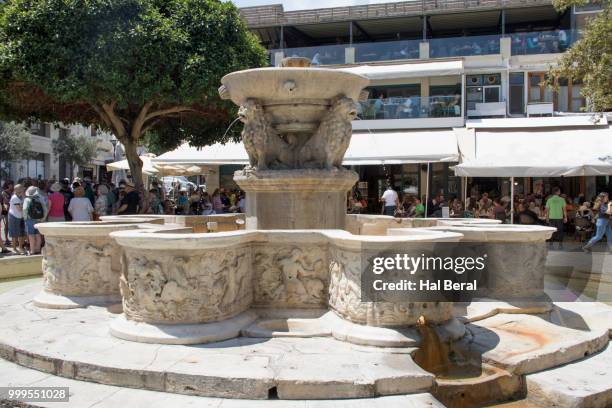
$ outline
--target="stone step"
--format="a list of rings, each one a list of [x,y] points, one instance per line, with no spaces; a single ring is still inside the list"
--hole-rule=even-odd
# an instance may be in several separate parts
[[[26,368],[0,359],[0,385],[5,386],[57,387],[69,387],[69,402],[37,403],[28,403],[32,406],[60,408],[82,408],[95,406],[97,408],[114,408],[118,407],[143,408],[170,407],[177,408],[187,407],[210,408],[443,408],[445,407],[430,394],[425,393],[357,399],[327,400],[261,400],[229,399],[191,396],[144,390],[118,387],[69,379]],[[0,406],[12,406],[4,401],[0,400]]]
[[[0,357],[27,367],[63,377],[117,386],[208,397],[266,399],[271,392],[286,400],[315,399],[360,398],[428,392],[433,385],[434,376],[417,366],[410,356],[411,348],[387,348],[359,346],[326,337],[312,338],[251,338],[241,337],[216,343],[197,345],[166,345],[133,342],[116,338],[109,334],[110,323],[119,316],[102,307],[92,306],[87,308],[62,310],[37,308],[30,301],[41,288],[35,285],[19,288],[0,296]]]
[[[540,405],[548,407],[577,408],[606,408],[612,406],[612,346],[608,345],[606,349],[585,359],[552,369],[528,375],[526,376],[528,400]]]

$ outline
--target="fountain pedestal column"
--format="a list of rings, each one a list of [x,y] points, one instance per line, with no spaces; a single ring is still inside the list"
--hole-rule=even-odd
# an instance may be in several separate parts
[[[358,175],[353,171],[342,169],[327,170],[315,169],[301,169],[295,170],[257,171],[242,170],[235,173],[234,180],[246,193],[247,204],[246,209],[246,229],[344,229],[346,217],[346,203],[347,193],[358,180]]]

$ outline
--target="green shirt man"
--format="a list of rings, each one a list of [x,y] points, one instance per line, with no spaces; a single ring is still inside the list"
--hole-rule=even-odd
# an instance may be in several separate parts
[[[425,207],[422,203],[418,203],[415,207],[415,217],[419,218],[424,217],[425,211]]]
[[[548,219],[557,220],[562,220],[566,218],[566,210],[565,212],[566,205],[566,200],[558,195],[554,195],[546,201],[547,217]]]

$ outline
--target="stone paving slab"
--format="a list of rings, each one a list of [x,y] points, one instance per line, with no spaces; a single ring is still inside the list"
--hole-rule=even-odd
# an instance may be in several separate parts
[[[118,339],[109,334],[109,322],[118,316],[101,307],[63,310],[41,309],[32,305],[31,300],[39,289],[39,285],[31,285],[0,296],[0,356],[25,366],[60,376],[112,385],[211,397],[266,399],[274,386],[280,398],[314,399],[337,398],[358,398],[384,395],[414,393],[428,390],[433,384],[433,376],[416,365],[405,349],[399,350],[358,346],[328,338],[241,338],[203,345],[164,345],[139,343]]]
[[[609,343],[609,332],[607,328],[601,327],[590,328],[585,325],[583,329],[570,328],[560,324],[551,323],[541,316],[518,314],[499,314],[492,317],[475,322],[467,325],[468,331],[472,334],[472,338],[462,340],[467,343],[466,347],[482,356],[483,361],[505,369],[514,374],[518,375],[531,373],[575,361],[601,350]]]
[[[529,400],[544,406],[557,407],[588,408],[606,408],[612,406],[612,347],[608,346],[604,351],[579,361],[546,371],[528,375],[526,379]]]
[[[70,402],[39,403],[30,405],[51,408],[115,408],[119,407],[140,408],[185,408],[189,407],[206,408],[443,408],[445,407],[430,394],[425,393],[358,399],[305,401],[295,400],[264,400],[228,399],[192,396],[136,389],[132,389],[81,381],[59,377],[20,366],[0,359],[0,384],[4,386],[28,386],[47,387],[56,386],[69,387],[70,395]]]

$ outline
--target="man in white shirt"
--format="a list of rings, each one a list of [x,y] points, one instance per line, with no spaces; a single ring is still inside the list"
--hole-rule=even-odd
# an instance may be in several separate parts
[[[386,215],[393,216],[399,204],[399,197],[396,191],[392,187],[391,185],[388,185],[386,190],[381,197],[381,201],[384,202],[384,207],[383,214]]]

